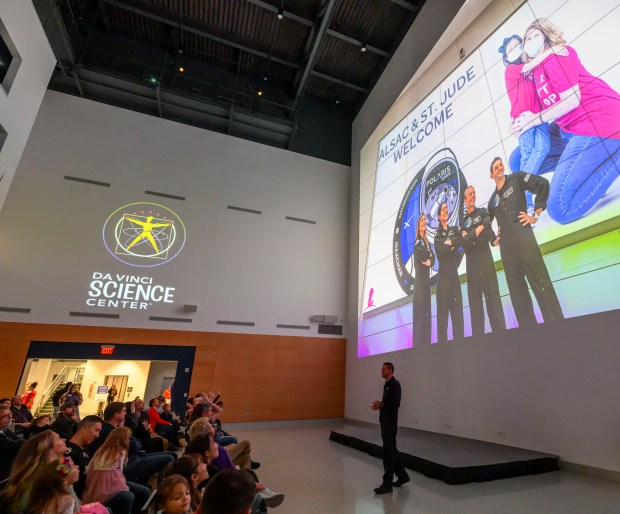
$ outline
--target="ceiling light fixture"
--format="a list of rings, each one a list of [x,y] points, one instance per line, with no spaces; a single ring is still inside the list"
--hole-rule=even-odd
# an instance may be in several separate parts
[[[278,11],[277,16],[278,20],[282,20],[284,17],[284,12],[282,8],[279,8]]]
[[[363,54],[364,53],[368,50],[367,49],[365,42],[361,47],[360,50]]]
[[[257,91],[257,95],[260,96],[264,95],[263,94],[263,92],[261,88],[260,87]]]

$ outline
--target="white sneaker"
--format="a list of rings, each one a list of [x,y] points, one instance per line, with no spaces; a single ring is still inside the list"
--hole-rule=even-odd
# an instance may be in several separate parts
[[[274,508],[278,506],[283,502],[285,495],[284,493],[279,493],[272,491],[269,488],[259,492],[259,496],[263,499],[268,508]]]

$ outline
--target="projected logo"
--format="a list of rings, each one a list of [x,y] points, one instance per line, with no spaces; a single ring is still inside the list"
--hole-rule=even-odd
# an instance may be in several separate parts
[[[413,293],[415,281],[414,262],[414,249],[418,219],[423,212],[427,218],[427,237],[434,251],[434,237],[440,224],[439,219],[439,207],[446,201],[449,211],[448,225],[458,225],[459,218],[464,211],[463,192],[467,187],[467,183],[454,154],[450,149],[444,148],[433,155],[424,167],[415,176],[408,187],[401,202],[396,219],[393,240],[393,263],[396,276],[402,290],[409,295]],[[436,273],[438,266],[437,259],[431,273]]]
[[[175,212],[162,205],[143,202],[125,205],[112,213],[106,221],[103,227],[103,240],[107,250],[113,257],[126,264],[138,267],[152,267],[161,265],[175,258],[184,247],[186,236],[184,224]]]

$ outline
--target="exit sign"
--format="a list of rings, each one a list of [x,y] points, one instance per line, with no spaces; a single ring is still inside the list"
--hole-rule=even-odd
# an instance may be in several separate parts
[[[115,346],[113,345],[101,345],[100,354],[103,355],[112,355],[114,351]]]

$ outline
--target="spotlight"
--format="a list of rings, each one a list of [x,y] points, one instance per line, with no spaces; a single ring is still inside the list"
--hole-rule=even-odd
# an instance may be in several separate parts
[[[257,95],[260,96],[264,95],[263,94],[263,91],[260,87],[257,91]]]
[[[365,43],[361,46],[360,51],[363,53],[365,53],[367,50],[366,44]]]
[[[339,97],[336,97],[335,102],[336,104],[340,104],[341,101]]]
[[[185,69],[184,66],[181,65],[178,67],[178,71],[182,73],[186,70]]]
[[[268,81],[268,76],[266,75],[264,75],[263,78],[264,81]]]
[[[157,85],[158,83],[158,79],[156,76],[152,75],[151,74],[148,78],[148,82],[153,85]]]
[[[278,20],[282,20],[284,17],[284,12],[282,8],[279,8],[278,11],[277,16]]]

